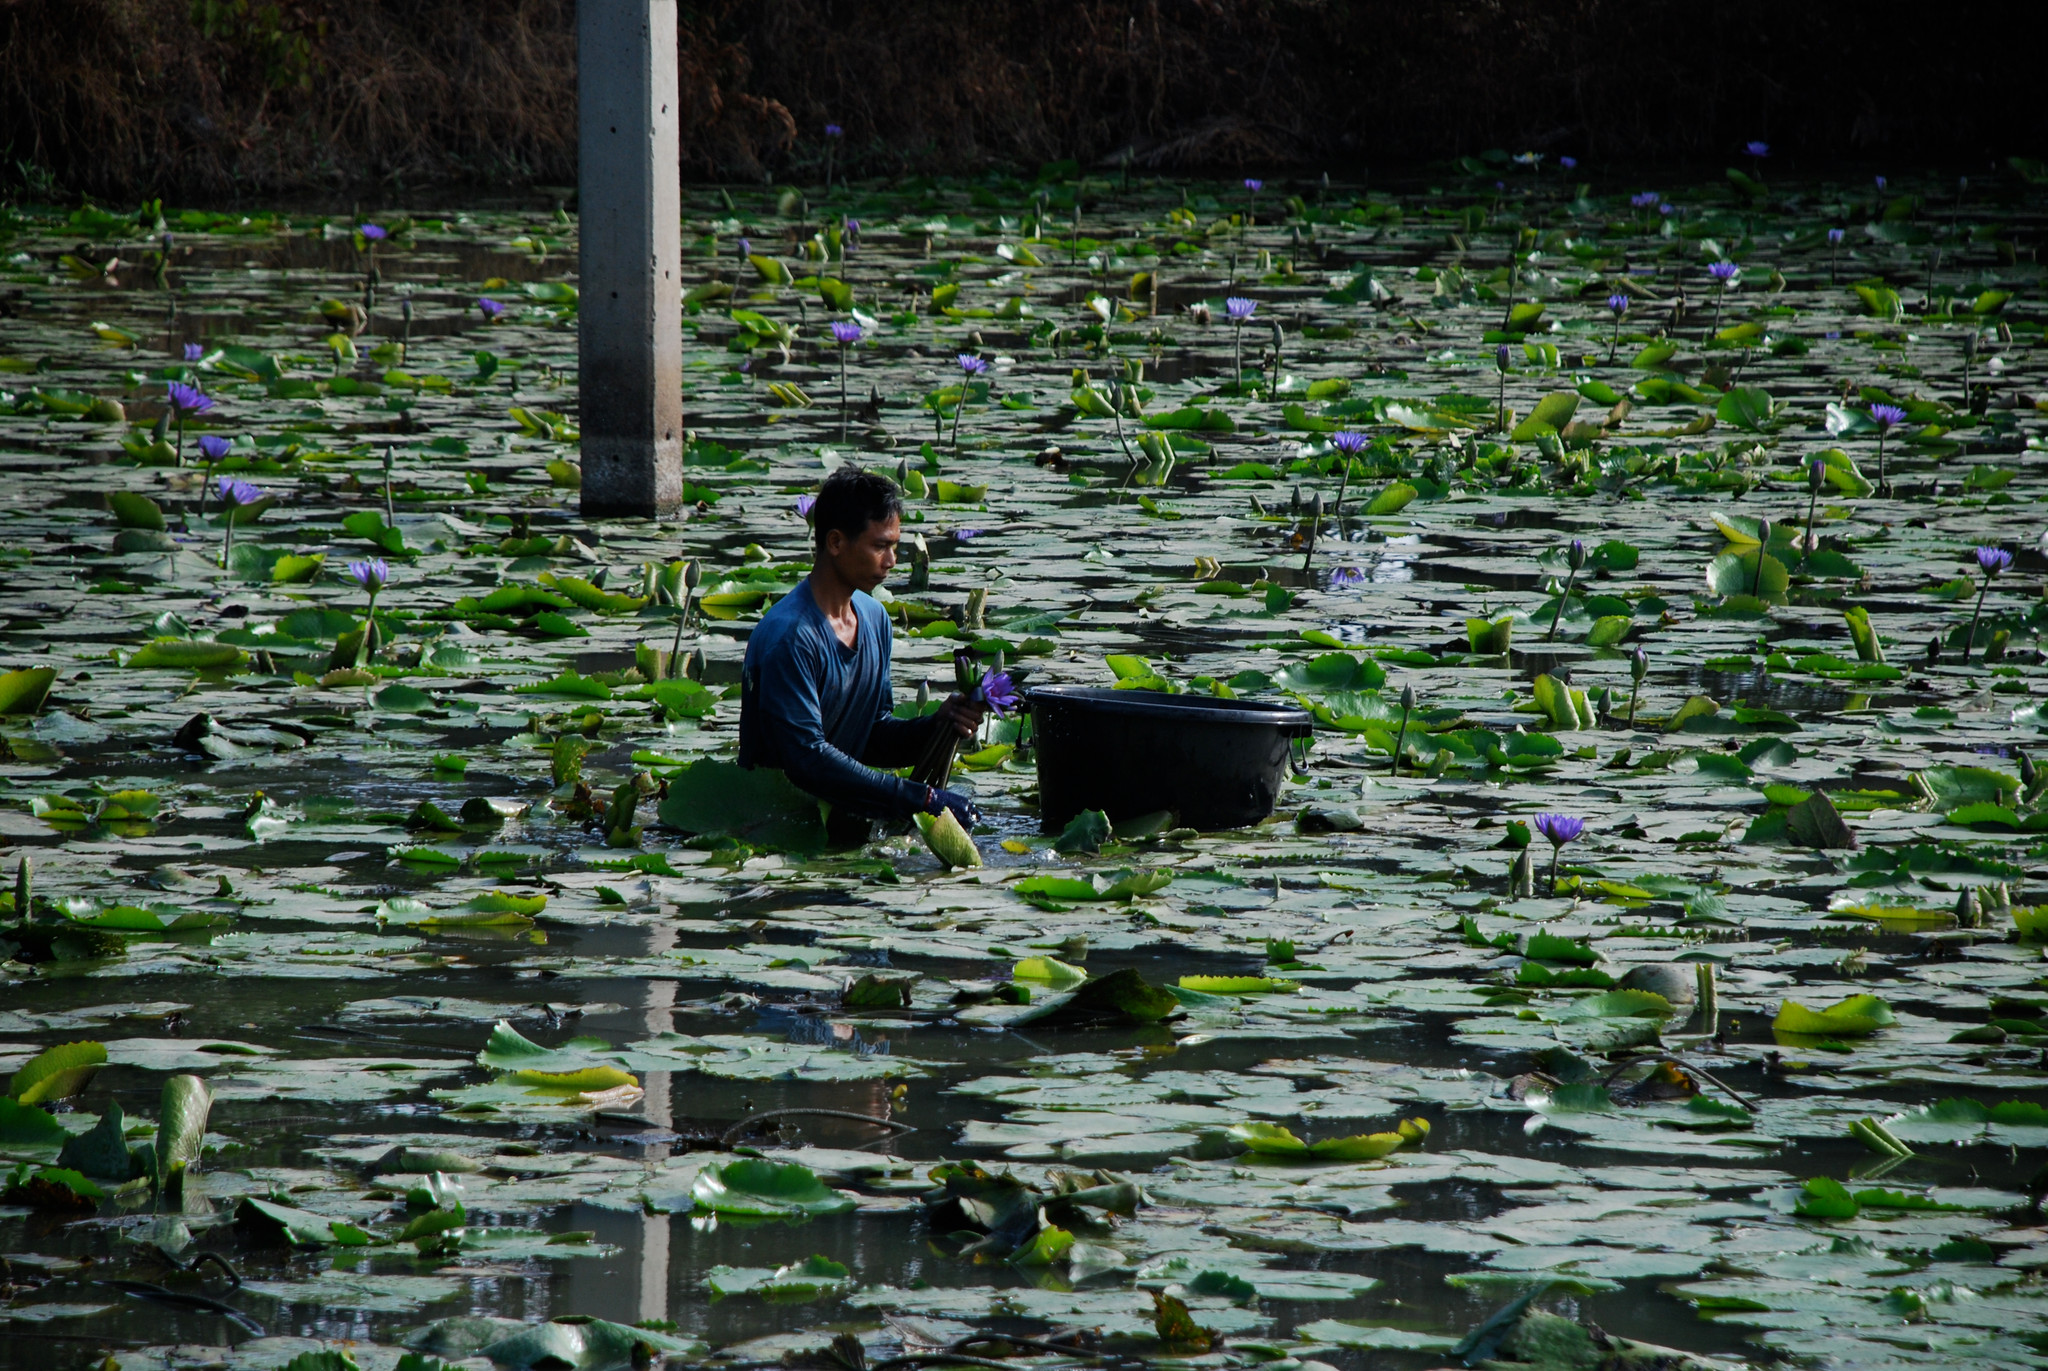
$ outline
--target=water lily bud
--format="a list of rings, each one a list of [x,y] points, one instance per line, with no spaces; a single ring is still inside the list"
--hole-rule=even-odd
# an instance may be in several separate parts
[[[1773,528],[1771,521],[1767,518],[1759,518],[1758,523],[1758,531],[1757,535],[1760,548],[1767,548],[1771,539]]]
[[[1644,679],[1647,673],[1648,663],[1647,653],[1641,647],[1637,647],[1630,653],[1630,669],[1632,680],[1639,683]]]
[[[916,695],[916,704],[918,712],[922,714],[929,704],[929,682],[921,680],[918,684]]]
[[[2018,755],[2022,783],[2030,789],[2036,781],[2037,769],[2029,754],[2021,751]]]
[[[1416,696],[1412,684],[1404,685],[1400,694],[1400,703],[1404,711],[1412,710],[1416,702]]]
[[[1508,345],[1503,343],[1496,347],[1495,356],[1498,370],[1503,373],[1508,371],[1510,363],[1510,350]]]
[[[896,469],[895,480],[899,490],[906,488],[909,480],[909,465],[907,459],[900,459]]]
[[[1567,556],[1568,565],[1574,571],[1580,570],[1585,566],[1587,555],[1583,540],[1575,538],[1571,542]]]
[[[1824,459],[1816,457],[1808,465],[1808,483],[1810,492],[1817,495],[1826,485],[1827,464]]]
[[[1963,351],[1966,359],[1974,359],[1978,354],[1980,347],[1980,340],[1978,334],[1973,330],[1963,336]]]
[[[687,563],[683,573],[683,582],[686,589],[693,591],[701,584],[702,574],[701,563],[693,559]]]

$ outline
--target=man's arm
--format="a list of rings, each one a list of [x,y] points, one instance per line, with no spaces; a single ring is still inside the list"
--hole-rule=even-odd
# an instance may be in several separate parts
[[[803,645],[794,641],[760,665],[758,699],[765,725],[776,732],[785,773],[798,787],[838,808],[878,817],[902,818],[925,808],[925,788],[862,764],[831,744],[824,734],[817,682],[820,665],[806,660]]]

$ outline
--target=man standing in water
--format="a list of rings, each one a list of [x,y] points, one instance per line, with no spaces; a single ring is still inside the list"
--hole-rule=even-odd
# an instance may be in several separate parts
[[[830,805],[829,830],[839,840],[862,838],[866,819],[904,820],[914,814],[951,810],[965,828],[978,816],[968,797],[878,770],[915,765],[940,729],[970,737],[983,719],[982,704],[955,694],[932,716],[908,721],[892,717],[891,630],[886,611],[872,595],[896,564],[902,506],[894,484],[848,464],[830,473],[813,505],[815,563],[807,578],[771,608],[749,638],[743,666],[738,765],[779,768],[800,788]]]

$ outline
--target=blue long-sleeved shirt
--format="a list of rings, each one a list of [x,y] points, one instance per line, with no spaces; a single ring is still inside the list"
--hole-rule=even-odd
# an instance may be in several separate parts
[[[779,768],[800,788],[842,810],[873,818],[903,818],[923,808],[924,788],[875,768],[913,765],[931,735],[932,720],[899,720],[892,717],[890,624],[880,603],[863,592],[851,596],[857,620],[856,643],[846,647],[838,639],[806,580],[773,605],[750,637],[743,664],[738,765]]]

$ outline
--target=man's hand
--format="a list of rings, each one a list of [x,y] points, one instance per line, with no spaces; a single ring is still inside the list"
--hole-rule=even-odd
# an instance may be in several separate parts
[[[987,707],[981,702],[956,693],[943,702],[933,717],[939,721],[937,727],[943,728],[949,725],[958,737],[965,738],[973,736],[982,723]]]
[[[980,817],[978,807],[966,796],[950,790],[934,788],[932,806],[928,812],[936,814],[942,810],[950,810],[963,828],[970,830]]]

